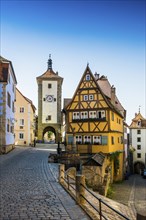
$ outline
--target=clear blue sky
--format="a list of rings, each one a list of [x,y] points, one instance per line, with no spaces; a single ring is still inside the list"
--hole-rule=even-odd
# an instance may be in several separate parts
[[[145,32],[146,20],[146,1],[142,0],[130,0],[112,1],[108,0],[96,1],[89,0],[83,1],[47,1],[40,0],[26,1],[1,0],[1,47],[0,55],[12,61],[18,83],[18,89],[26,96],[32,100],[37,108],[37,86],[36,77],[44,73],[47,69],[47,62],[50,53],[52,55],[53,65],[53,71],[58,71],[60,76],[64,77],[62,98],[71,98],[74,93],[88,62],[93,75],[96,71],[102,75],[106,75],[111,84],[115,86],[118,97],[123,106],[127,111],[127,123],[130,124],[132,119],[140,106],[142,115],[146,118],[146,86],[145,82],[146,68],[145,62],[146,58],[146,36]]]

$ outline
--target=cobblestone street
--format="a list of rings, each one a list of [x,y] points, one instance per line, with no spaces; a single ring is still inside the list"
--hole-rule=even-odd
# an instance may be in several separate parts
[[[48,220],[46,219],[55,220],[64,220],[75,219],[85,220],[90,219],[83,211],[75,202],[66,192],[55,179],[52,173],[48,160],[49,151],[44,149],[30,148],[21,148],[17,147],[17,148],[8,154],[0,156],[0,214],[0,220],[27,220],[31,219],[34,220],[41,219]]]

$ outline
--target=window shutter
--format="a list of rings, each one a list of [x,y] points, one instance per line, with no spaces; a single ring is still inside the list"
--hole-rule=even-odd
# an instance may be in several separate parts
[[[68,136],[68,144],[73,144],[73,136]]]
[[[106,136],[102,136],[102,145],[107,145],[108,143],[108,137]]]

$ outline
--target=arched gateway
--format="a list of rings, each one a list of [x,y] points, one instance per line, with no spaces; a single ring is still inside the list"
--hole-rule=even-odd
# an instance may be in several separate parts
[[[48,67],[48,68],[46,72],[40,76],[35,79],[37,79],[38,87],[38,138],[39,142],[44,140],[44,135],[46,131],[51,131],[54,132],[56,144],[59,140],[60,142],[61,124],[61,108],[62,90],[62,86],[63,78],[58,75],[58,72],[55,73],[52,68],[52,62],[51,57],[49,54]]]

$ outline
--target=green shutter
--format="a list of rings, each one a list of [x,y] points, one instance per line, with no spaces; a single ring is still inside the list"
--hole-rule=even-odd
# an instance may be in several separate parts
[[[73,144],[73,136],[68,136],[68,144]]]
[[[102,145],[107,145],[108,143],[108,137],[106,136],[102,136]]]

